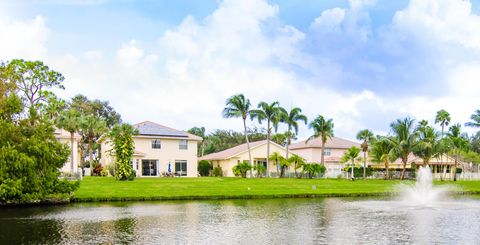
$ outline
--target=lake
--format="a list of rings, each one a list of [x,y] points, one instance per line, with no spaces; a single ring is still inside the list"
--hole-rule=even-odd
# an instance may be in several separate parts
[[[171,244],[342,244],[480,244],[480,199],[474,196],[452,198],[425,205],[418,206],[386,198],[367,198],[277,199],[194,201],[133,202],[91,203],[80,203],[61,206],[18,208],[0,208],[0,242],[4,244],[59,244],[63,243],[96,244],[100,243]]]

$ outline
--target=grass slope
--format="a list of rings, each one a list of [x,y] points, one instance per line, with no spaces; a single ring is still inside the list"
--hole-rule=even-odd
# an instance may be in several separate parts
[[[204,178],[137,178],[133,181],[117,181],[111,177],[86,177],[81,184],[79,190],[75,192],[73,201],[107,201],[130,200],[164,200],[187,199],[219,199],[242,198],[266,198],[289,197],[316,197],[339,196],[363,196],[386,195],[397,191],[398,183],[413,184],[413,181],[383,180],[360,180],[352,181],[341,179],[301,179],[255,178],[251,179],[233,178],[216,178],[212,177]],[[446,182],[455,186],[464,193],[480,193],[480,182],[468,181],[455,182]]]

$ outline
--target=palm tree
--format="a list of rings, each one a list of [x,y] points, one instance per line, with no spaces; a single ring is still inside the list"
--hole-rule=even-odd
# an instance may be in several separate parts
[[[293,163],[294,165],[294,169],[295,175],[298,179],[299,177],[297,173],[297,169],[301,167],[303,167],[304,164],[306,164],[306,162],[304,158],[299,156],[300,155],[294,154],[289,158],[288,157],[288,162]]]
[[[435,121],[435,125],[439,123],[442,129],[441,130],[441,137],[443,140],[444,136],[444,127],[449,125],[449,124],[451,120],[450,114],[445,110],[443,109],[439,111],[438,111],[436,115]],[[444,169],[444,175],[446,175],[446,168],[447,167],[443,166],[443,153],[441,156],[441,167],[445,168]]]
[[[291,140],[294,136],[298,134],[298,121],[303,121],[306,126],[307,122],[307,118],[305,115],[301,114],[302,110],[300,108],[296,107],[291,109],[289,113],[287,113],[287,114],[283,120],[283,122],[287,124],[287,136],[286,153],[286,157],[288,160],[289,156],[289,145],[291,144]]]
[[[88,115],[83,118],[81,125],[81,128],[86,134],[88,138],[88,142],[89,156],[90,167],[92,167],[93,161],[93,141],[95,137],[95,136],[101,134],[106,128],[106,124],[104,121],[97,117],[92,115]]]
[[[467,150],[469,145],[469,142],[466,136],[461,133],[461,126],[460,124],[456,124],[451,126],[448,133],[447,134],[450,144],[451,145],[453,149],[452,150],[455,156],[455,164],[454,168],[451,172],[455,173],[454,174],[454,181],[456,181],[456,170],[458,163],[458,159],[460,154],[462,150]]]
[[[343,164],[344,163],[351,162],[351,167],[352,165],[351,172],[352,180],[354,180],[354,172],[355,160],[359,159],[359,154],[361,150],[361,149],[355,146],[353,146],[347,150],[344,154],[341,159]]]
[[[250,100],[245,98],[244,94],[238,94],[232,96],[226,100],[226,107],[224,108],[222,113],[224,118],[237,118],[239,117],[243,119],[244,132],[247,145],[249,157],[249,163],[252,167],[252,162],[251,151],[247,132],[246,121],[247,117],[251,116],[251,108],[250,110],[251,105]],[[252,171],[250,169],[250,177],[253,177]]]
[[[314,135],[310,136],[305,143],[306,143],[310,140],[315,138],[320,137],[322,142],[321,151],[322,152],[321,157],[321,164],[324,165],[324,147],[327,140],[328,139],[334,136],[333,130],[334,126],[333,120],[331,119],[326,120],[322,115],[318,115],[309,125],[309,128],[313,128],[314,132]]]
[[[270,142],[272,127],[272,125],[276,133],[279,122],[284,118],[286,114],[286,110],[279,106],[279,102],[276,101],[270,104],[261,101],[258,105],[259,110],[253,110],[250,112],[252,118],[257,118],[260,124],[263,120],[267,120],[267,158],[266,156],[267,162],[267,175],[268,177],[270,172],[269,170]]]
[[[369,156],[372,162],[383,163],[385,167],[385,179],[389,179],[389,164],[390,162],[396,160],[394,159],[393,148],[394,148],[390,141],[384,137],[378,137],[377,135],[377,138],[373,144],[371,151],[369,152]]]
[[[361,145],[362,150],[364,154],[364,158],[363,175],[364,180],[366,177],[366,167],[367,157],[366,155],[368,151],[369,145],[371,142],[375,140],[373,133],[369,130],[368,129],[364,129],[360,131],[359,131],[356,137],[357,139],[363,141],[363,142]]]
[[[423,165],[428,165],[431,158],[436,156],[442,153],[441,141],[439,141],[439,134],[434,129],[434,128],[425,123],[421,123],[424,121],[420,121],[422,122],[417,126],[418,137],[419,135],[419,141],[416,148],[413,149],[414,154],[419,157],[423,158]]]
[[[188,132],[197,136],[198,136],[202,138],[202,141],[200,145],[200,156],[203,156],[204,154],[206,139],[206,132],[205,127],[194,127],[190,129],[189,128]]]
[[[386,138],[393,144],[394,148],[394,153],[396,157],[401,158],[403,165],[403,167],[400,179],[403,180],[405,176],[406,166],[408,159],[409,154],[411,153],[418,143],[417,138],[417,132],[415,132],[413,127],[414,123],[414,120],[407,117],[403,119],[398,119],[394,122],[392,122],[390,126],[393,133],[393,137]]]
[[[470,118],[471,118],[472,122],[469,122],[465,123],[465,126],[472,127],[478,127],[476,128],[480,127],[480,110],[476,110],[474,114],[472,114]]]
[[[57,119],[57,127],[61,128],[69,132],[70,133],[71,153],[71,171],[73,174],[74,164],[74,134],[80,129],[81,123],[81,117],[80,113],[76,110],[71,109],[66,111],[61,112],[58,118]]]
[[[284,174],[285,168],[289,166],[289,164],[287,160],[280,154],[278,152],[274,152],[269,156],[269,160],[273,161],[282,168],[281,169],[279,176],[281,178],[282,178]]]

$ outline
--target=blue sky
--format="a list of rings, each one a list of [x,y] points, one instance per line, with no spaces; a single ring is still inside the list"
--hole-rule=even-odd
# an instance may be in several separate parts
[[[22,0],[18,1],[0,1],[0,60],[8,60],[13,58],[40,59],[66,76],[66,90],[58,93],[66,99],[78,93],[108,101],[121,113],[125,121],[132,123],[149,120],[184,129],[194,126],[205,126],[209,129],[224,128],[241,129],[241,124],[235,120],[220,118],[224,100],[234,93],[245,93],[255,105],[261,100],[270,101],[277,100],[287,109],[293,106],[301,107],[310,119],[320,114],[335,120],[336,135],[352,139],[358,130],[368,127],[378,133],[388,133],[388,125],[394,119],[407,116],[432,121],[437,110],[446,109],[451,113],[453,122],[465,122],[480,103],[477,92],[480,88],[480,1],[444,0],[403,0],[395,1],[357,0],[307,1],[277,0],[214,0],[145,1],[122,0]],[[308,137],[311,132],[305,127],[301,127],[300,138]]]

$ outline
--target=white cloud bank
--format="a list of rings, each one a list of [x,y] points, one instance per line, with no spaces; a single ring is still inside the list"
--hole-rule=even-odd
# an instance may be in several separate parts
[[[312,22],[310,31],[302,32],[293,26],[281,24],[278,15],[279,7],[262,0],[233,1],[224,0],[217,9],[202,21],[188,15],[178,26],[158,35],[158,40],[151,42],[147,40],[122,40],[116,53],[109,54],[98,48],[83,51],[82,55],[55,55],[48,53],[45,43],[50,33],[44,17],[20,21],[0,19],[0,53],[3,60],[19,57],[30,59],[43,59],[66,76],[66,91],[61,93],[67,98],[79,93],[92,97],[110,101],[128,123],[151,120],[181,129],[197,126],[205,126],[209,129],[222,128],[242,129],[240,120],[220,118],[226,97],[242,92],[254,102],[279,100],[281,105],[288,109],[294,106],[301,107],[310,119],[320,114],[334,119],[336,135],[353,139],[358,129],[369,128],[379,133],[387,133],[389,123],[396,118],[407,116],[433,121],[436,111],[443,108],[451,112],[454,122],[466,122],[469,116],[480,104],[477,97],[480,59],[473,55],[466,58],[458,54],[479,52],[480,21],[478,15],[472,14],[469,1],[444,0],[412,0],[406,9],[400,10],[378,35],[371,25],[368,10],[376,1],[352,1],[348,9],[336,8],[325,10]],[[373,87],[350,89],[330,86],[340,80],[360,76],[335,57],[348,56],[353,49],[371,49],[373,41],[393,54],[408,51],[407,43],[429,49],[430,53],[440,52],[440,66],[446,77],[438,84],[450,86],[448,92],[436,95],[427,95],[390,92],[387,96]],[[377,61],[365,59],[361,63],[376,75],[394,84],[398,82],[394,76],[390,76],[386,67]],[[339,47],[334,56],[317,56],[309,52],[318,47],[317,37],[331,36],[330,40],[319,40]],[[302,126],[300,139],[312,133]],[[392,65],[401,68],[403,63]],[[453,46],[457,52],[449,52]],[[411,59],[415,59],[415,53],[411,53]]]

